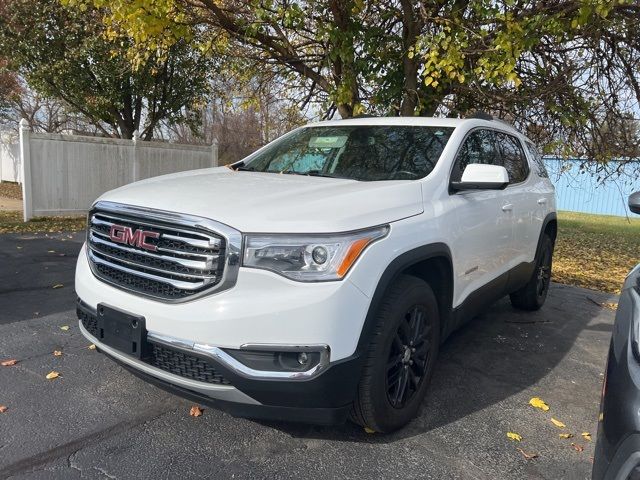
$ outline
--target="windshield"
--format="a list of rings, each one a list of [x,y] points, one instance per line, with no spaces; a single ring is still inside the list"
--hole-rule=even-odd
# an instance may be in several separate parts
[[[415,126],[366,126],[335,126],[303,128],[274,142],[263,151],[255,155],[239,166],[241,170],[323,176],[367,181],[388,180],[411,180],[425,177],[433,170],[454,128]]]

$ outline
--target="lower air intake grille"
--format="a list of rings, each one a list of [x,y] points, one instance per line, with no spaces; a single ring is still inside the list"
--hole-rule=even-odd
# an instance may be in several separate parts
[[[229,385],[230,383],[206,361],[198,357],[157,344],[151,343],[152,354],[149,361],[150,365],[176,375],[198,381],[215,384]]]

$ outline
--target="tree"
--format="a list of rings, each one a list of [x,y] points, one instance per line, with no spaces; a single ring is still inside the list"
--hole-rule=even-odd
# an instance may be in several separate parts
[[[26,79],[29,85],[41,95],[61,100],[72,110],[81,114],[92,122],[102,134],[130,138],[137,129],[144,140],[151,140],[155,128],[161,120],[179,122],[185,109],[195,105],[207,91],[207,77],[211,64],[211,59],[189,46],[186,40],[178,39],[163,52],[150,55],[140,65],[133,65],[126,55],[133,42],[126,38],[106,38],[107,30],[102,21],[103,12],[92,7],[82,11],[61,6],[57,0],[33,2],[26,0],[5,0],[0,6],[0,48],[10,68]]]
[[[605,149],[591,148],[605,119],[639,109],[640,5],[634,0],[548,0],[544,1],[496,0],[429,0],[217,0],[63,0],[80,8],[88,2],[109,10],[106,22],[114,34],[132,38],[148,52],[169,47],[181,39],[195,40],[259,66],[270,66],[302,92],[302,98],[320,101],[328,117],[336,109],[343,118],[366,112],[390,115],[442,115],[461,116],[480,108],[516,122],[523,129],[539,133],[549,149],[577,151],[594,157]]]

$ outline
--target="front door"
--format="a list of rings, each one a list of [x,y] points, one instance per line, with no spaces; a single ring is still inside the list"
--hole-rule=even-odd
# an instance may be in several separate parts
[[[513,204],[505,194],[505,190],[467,190],[452,194],[450,199],[454,204],[456,220],[451,246],[456,280],[456,290],[454,294],[454,307],[458,306],[474,292],[485,286],[490,286],[489,295],[502,294],[502,290],[506,285],[507,276],[502,274],[508,271],[508,263],[513,254]],[[475,129],[468,134],[456,158],[451,176],[451,181],[459,181],[466,165],[476,163],[502,165],[500,154],[496,148],[494,131],[487,129]]]

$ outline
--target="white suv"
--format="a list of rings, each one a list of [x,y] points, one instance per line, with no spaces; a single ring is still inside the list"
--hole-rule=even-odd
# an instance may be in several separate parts
[[[515,307],[532,310],[542,307],[548,291],[556,225],[554,189],[531,142],[507,124],[485,117],[466,119],[422,118],[363,118],[319,123],[296,129],[228,168],[222,167],[151,178],[104,194],[91,208],[87,241],[79,257],[75,276],[81,332],[102,351],[135,373],[160,386],[242,416],[330,424],[350,419],[375,431],[388,432],[403,426],[415,416],[428,388],[440,344],[464,322],[507,293]]]

